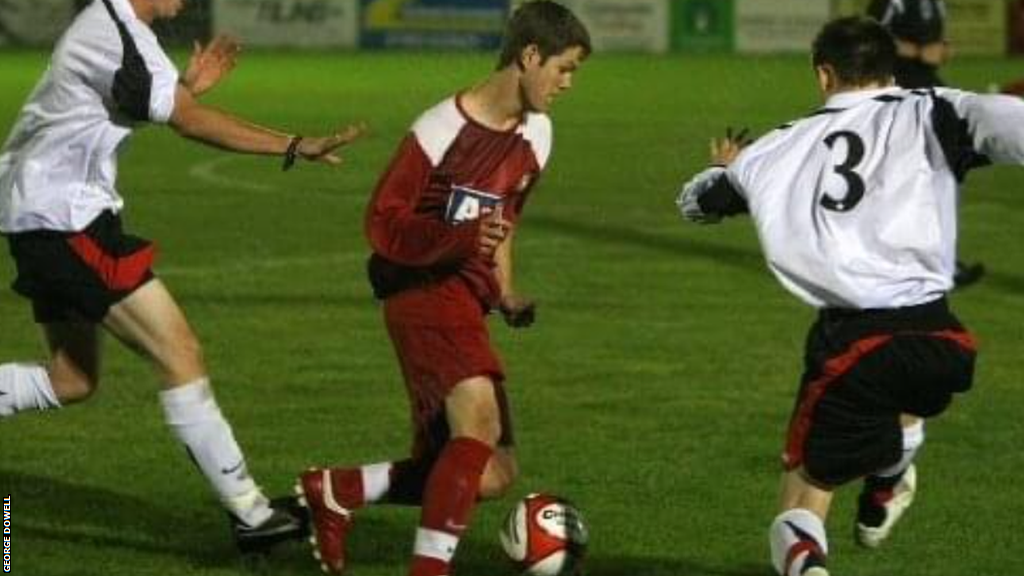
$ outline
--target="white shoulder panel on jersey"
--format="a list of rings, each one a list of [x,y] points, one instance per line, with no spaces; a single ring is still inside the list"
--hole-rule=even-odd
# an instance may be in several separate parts
[[[1024,164],[1024,101],[1016,97],[1001,95],[986,95],[946,88],[936,88],[935,92],[937,97],[951,104],[957,116],[967,122],[968,131],[976,151],[986,156],[995,163],[1006,164]]]
[[[436,167],[442,162],[449,148],[467,122],[463,115],[458,109],[455,97],[450,97],[422,114],[413,125],[412,130],[416,137],[418,142],[430,160],[432,165]]]
[[[179,74],[174,64],[163,49],[153,31],[139,20],[135,20],[129,26],[137,47],[146,64],[151,76],[150,121],[157,123],[167,123],[173,114],[177,92]]]
[[[540,168],[544,169],[551,153],[553,140],[553,130],[551,120],[546,114],[536,113],[529,113],[525,123],[521,126],[520,130],[523,135],[524,139],[530,143]]]

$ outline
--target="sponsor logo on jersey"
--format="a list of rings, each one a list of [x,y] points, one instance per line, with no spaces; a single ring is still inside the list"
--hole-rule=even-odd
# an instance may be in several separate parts
[[[445,213],[445,221],[452,225],[457,225],[476,220],[498,209],[502,204],[502,197],[492,193],[478,190],[464,186],[453,186],[452,191],[449,197]]]

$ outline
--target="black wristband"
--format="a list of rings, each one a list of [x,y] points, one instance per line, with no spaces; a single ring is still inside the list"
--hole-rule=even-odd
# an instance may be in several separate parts
[[[304,137],[296,135],[292,137],[285,153],[282,168],[283,171],[287,171],[292,168],[296,161],[298,156],[298,148]]]

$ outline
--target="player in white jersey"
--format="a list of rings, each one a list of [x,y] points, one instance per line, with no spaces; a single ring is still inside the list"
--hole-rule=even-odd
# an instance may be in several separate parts
[[[896,84],[903,88],[932,88],[946,85],[937,72],[949,59],[951,51],[945,35],[946,6],[944,0],[872,0],[867,9],[867,14],[881,23],[894,37],[897,49],[897,58],[894,67],[894,77]],[[977,262],[971,263],[957,259],[953,282],[957,288],[967,287],[979,281],[986,273],[984,264]]]
[[[920,419],[938,415],[972,385],[975,342],[948,309],[945,296],[953,285],[958,183],[970,169],[993,162],[1024,164],[1024,102],[1004,96],[985,96],[954,90],[902,90],[893,85],[894,40],[877,22],[861,18],[846,18],[827,24],[814,43],[814,66],[826,103],[817,113],[783,126],[744,148],[734,137],[713,142],[714,165],[686,183],[677,203],[686,218],[703,223],[750,212],[771,270],[788,291],[821,311],[808,336],[803,380],[788,432],[780,513],[769,530],[773,565],[782,576],[824,576],[828,545],[824,524],[835,488],[866,476],[865,492],[879,518],[858,517],[858,541],[872,547],[882,542],[913,497],[916,476],[911,462],[924,437]]]
[[[101,349],[100,326],[152,363],[165,386],[160,396],[167,422],[231,514],[235,538],[242,551],[259,549],[300,532],[302,522],[286,508],[272,506],[247,471],[243,455],[214,398],[198,341],[176,302],[151,271],[155,248],[148,241],[123,233],[119,214],[124,204],[115,186],[117,153],[133,130],[147,123],[168,124],[182,136],[227,150],[284,157],[286,168],[299,158],[337,164],[336,149],[360,135],[356,126],[327,137],[303,138],[258,126],[199,103],[196,98],[220,82],[233,67],[238,44],[222,37],[195,51],[184,75],[180,77],[149,26],[154,20],[172,18],[181,10],[184,0],[96,0],[79,14],[56,46],[49,67],[23,109],[0,155],[0,230],[6,238],[18,272],[13,288],[31,301],[51,351],[48,364],[0,364],[0,420],[26,410],[48,410],[87,399],[98,386]]]

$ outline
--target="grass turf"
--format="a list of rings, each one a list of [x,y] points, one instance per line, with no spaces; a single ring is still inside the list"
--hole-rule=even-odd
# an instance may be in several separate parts
[[[731,123],[766,130],[816,107],[816,96],[804,58],[598,56],[579,72],[574,90],[557,105],[554,158],[526,213],[517,248],[518,286],[541,301],[538,325],[514,334],[495,322],[492,330],[508,366],[523,473],[514,495],[542,489],[568,496],[580,505],[593,532],[588,575],[767,576],[766,528],[773,516],[779,453],[798,374],[803,337],[813,313],[781,290],[764,268],[750,224],[739,219],[714,228],[682,224],[672,203],[682,178],[706,163],[707,139]],[[209,101],[255,120],[309,134],[365,119],[374,133],[347,153],[347,164],[337,171],[309,164],[283,175],[276,160],[228,155],[180,140],[167,129],[143,129],[122,159],[120,182],[130,231],[158,240],[163,251],[158,271],[180,300],[202,340],[221,403],[257,477],[273,493],[289,492],[294,474],[311,464],[354,463],[403,457],[408,435],[406,402],[392,353],[363,275],[362,210],[398,139],[419,111],[486,74],[493,62],[481,56],[398,54],[253,54]],[[256,571],[284,575],[317,573],[305,546],[284,547],[264,566],[245,566],[235,557],[214,498],[162,424],[154,377],[142,362],[108,341],[103,384],[89,404],[54,413],[25,415],[0,423],[0,493],[13,498],[13,573],[29,575],[230,575]],[[833,572],[841,575],[964,576],[1024,573],[1024,538],[1017,527],[1024,505],[1014,482],[1024,463],[1021,441],[1024,250],[1019,249],[1023,173],[998,167],[972,175],[963,200],[962,257],[985,262],[991,271],[981,284],[953,297],[955,308],[983,343],[975,389],[928,429],[919,500],[885,550],[868,554],[851,544],[853,487],[841,492],[830,521]],[[414,510],[379,508],[362,513],[351,546],[352,576],[401,575],[417,515]],[[458,574],[508,576],[494,535],[511,498],[481,506],[460,552]],[[40,358],[44,349],[25,302],[6,290],[0,293],[0,359]],[[2,53],[0,62],[0,127],[5,133],[46,61],[43,53]],[[947,70],[950,81],[975,90],[1018,73],[1011,61],[963,59]],[[0,285],[13,278],[11,258],[0,255]]]

